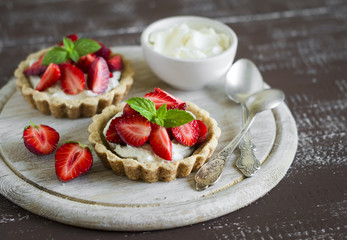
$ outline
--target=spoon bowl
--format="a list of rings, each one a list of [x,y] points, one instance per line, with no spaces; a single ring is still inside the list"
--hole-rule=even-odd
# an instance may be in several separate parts
[[[252,95],[247,99],[245,103],[247,108],[250,113],[251,114],[255,114],[263,111],[266,110],[272,109],[278,106],[283,101],[285,97],[284,93],[280,90],[274,89],[267,89],[256,93]]]
[[[247,59],[240,59],[234,63],[228,72],[226,76],[226,81],[225,86],[226,92],[229,98],[234,101],[238,103],[242,103],[244,104],[247,98],[254,93],[262,90],[264,85],[262,77],[258,69],[255,64],[251,61]]]

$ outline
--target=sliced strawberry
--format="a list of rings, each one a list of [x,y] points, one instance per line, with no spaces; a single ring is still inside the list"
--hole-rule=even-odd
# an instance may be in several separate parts
[[[93,63],[96,58],[96,55],[93,53],[91,53],[84,56],[80,57],[76,65],[79,68],[85,73],[88,73],[92,63]]]
[[[54,129],[46,125],[36,125],[33,123],[24,128],[23,135],[24,144],[29,151],[37,155],[47,155],[51,153],[55,150],[60,137],[59,138],[59,133]]]
[[[105,59],[106,60],[108,60],[110,56],[111,52],[111,50],[107,47],[101,43],[99,41],[98,43],[100,44],[101,48],[97,51],[95,53],[96,55]]]
[[[192,146],[197,143],[199,136],[199,125],[196,119],[186,124],[176,127],[172,128],[172,132],[174,136],[175,139],[180,143],[187,146]]]
[[[78,36],[76,34],[72,34],[65,37],[68,38],[74,42],[74,41],[78,40]],[[63,42],[62,40],[59,44],[59,46],[63,46]]]
[[[164,159],[170,161],[172,160],[172,143],[168,134],[167,130],[163,127],[156,124],[152,124],[152,130],[149,139],[150,144],[155,154]]]
[[[60,64],[61,74],[61,86],[64,92],[68,94],[72,94],[73,95],[78,94],[84,90],[85,84],[85,77],[83,71],[81,70],[77,67],[71,64],[65,64],[67,63],[63,64]]]
[[[123,109],[123,116],[129,116],[137,114],[138,114],[140,113],[131,108],[129,104],[127,103]]]
[[[198,145],[204,142],[207,136],[208,130],[207,126],[200,120],[195,120],[198,122],[199,128],[199,136],[196,144]]]
[[[123,141],[127,144],[135,147],[142,146],[147,140],[148,139],[151,132],[151,126],[149,121],[144,117],[140,115],[130,115],[132,116],[122,117],[116,124],[116,129],[119,135]]]
[[[186,108],[186,103],[182,100],[174,96],[159,88],[155,88],[154,91],[154,92],[158,92],[163,93],[170,97],[177,102],[178,106],[177,108],[181,110],[185,110]]]
[[[153,91],[155,92],[150,92],[144,95],[144,98],[148,99],[154,102],[156,109],[157,109],[164,104],[167,104],[167,109],[177,109],[179,105],[179,103],[173,98],[163,91],[162,92],[158,91]]]
[[[107,60],[108,65],[111,72],[115,71],[119,71],[123,70],[123,61],[121,55],[116,55],[112,57]]]
[[[43,54],[39,59],[38,61],[37,61],[29,67],[24,70],[23,73],[28,76],[39,75],[40,75],[45,72],[45,71],[47,68],[47,66],[43,66],[42,63],[44,56]]]
[[[87,80],[88,88],[94,92],[99,94],[105,92],[108,86],[110,76],[108,66],[106,61],[101,57],[97,57],[92,64],[89,71]]]
[[[57,64],[51,63],[46,70],[41,78],[40,82],[38,84],[35,89],[39,91],[44,91],[48,88],[54,85],[59,80],[61,76],[61,72],[59,67]]]
[[[174,139],[173,133],[172,132],[172,128],[166,128],[166,129],[171,140]]]
[[[91,167],[93,162],[93,158],[90,150],[88,146],[75,142],[68,142],[63,145],[57,149],[55,156],[55,168],[57,177],[62,181],[66,182],[75,178],[87,172]]]
[[[122,117],[117,117],[113,119],[112,120],[106,133],[106,138],[109,142],[114,143],[120,144],[124,144],[123,140],[120,137],[116,130],[115,126],[116,124]]]

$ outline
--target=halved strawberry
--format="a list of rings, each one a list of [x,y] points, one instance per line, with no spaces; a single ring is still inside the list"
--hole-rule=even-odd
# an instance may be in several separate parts
[[[127,103],[123,109],[123,115],[121,116],[129,116],[137,114],[139,114],[139,112],[135,111],[137,110],[132,109],[130,105]]]
[[[54,129],[46,125],[35,125],[35,124],[31,122],[31,125],[26,126],[23,132],[23,136],[24,144],[29,151],[37,155],[47,155],[51,153],[55,150],[60,137],[58,132]]]
[[[83,72],[77,67],[71,64],[63,63],[65,64],[60,64],[61,76],[61,86],[63,90],[65,93],[74,95],[79,93],[83,91],[85,86],[85,77]]]
[[[106,138],[109,142],[114,143],[120,144],[124,144],[123,140],[120,137],[116,130],[116,126],[115,128],[116,123],[123,117],[117,117],[113,119],[112,120],[106,133]]]
[[[47,68],[47,66],[42,65],[42,60],[43,62],[44,55],[42,55],[39,59],[38,61],[37,61],[29,67],[24,70],[23,73],[28,76],[39,75],[40,75],[45,72],[45,71]]]
[[[195,120],[198,122],[199,128],[199,136],[196,144],[198,145],[204,142],[207,136],[208,129],[206,125],[200,120]]]
[[[168,134],[167,130],[163,127],[156,124],[152,124],[152,130],[149,139],[150,144],[155,154],[164,159],[170,161],[172,160],[172,143]]]
[[[41,78],[40,82],[38,84],[35,89],[39,91],[43,91],[55,84],[59,80],[61,76],[61,72],[59,66],[56,64],[52,63],[51,62]]]
[[[96,93],[101,93],[105,92],[108,86],[110,76],[108,66],[106,61],[101,57],[97,57],[92,64],[89,70],[87,82],[88,86],[89,89]]]
[[[96,55],[101,57],[105,59],[106,60],[108,60],[110,56],[111,52],[111,50],[107,47],[101,43],[99,41],[98,43],[100,44],[101,48],[97,51],[95,53]]]
[[[192,146],[196,144],[198,140],[199,136],[199,125],[197,121],[197,120],[194,119],[194,120],[190,122],[180,126],[172,128],[172,132],[174,136],[175,139],[180,143],[187,146]]]
[[[172,139],[170,140],[174,139],[173,133],[172,132],[172,128],[166,128],[168,134],[170,139]]]
[[[114,71],[119,71],[123,70],[123,61],[121,55],[117,55],[113,56],[107,60],[108,65],[111,72]]]
[[[182,100],[174,96],[159,88],[155,88],[154,91],[155,92],[159,92],[163,93],[167,95],[177,102],[178,106],[177,108],[181,110],[185,110],[186,108],[186,103]]]
[[[80,57],[76,65],[79,68],[85,73],[88,73],[92,63],[93,63],[96,58],[96,55],[93,53],[91,53],[84,56]]]
[[[75,178],[87,172],[91,167],[93,162],[93,158],[90,150],[88,146],[81,144],[77,142],[68,142],[63,145],[57,149],[55,156],[55,168],[57,177],[62,181],[66,182]]]
[[[150,135],[151,131],[151,126],[149,121],[144,117],[140,115],[133,115],[129,116],[123,117],[116,123],[116,129],[119,135],[124,142],[129,145],[136,147],[141,146],[146,142]]]
[[[163,91],[153,91],[155,92],[150,92],[144,95],[144,98],[148,99],[154,102],[156,109],[157,109],[164,104],[167,104],[167,109],[177,109],[179,105],[179,102],[176,101],[176,99],[172,98],[170,95]]]
[[[76,34],[72,34],[65,37],[68,38],[74,42],[74,41],[78,40],[78,36]],[[63,46],[63,42],[62,40],[59,44],[59,46]]]

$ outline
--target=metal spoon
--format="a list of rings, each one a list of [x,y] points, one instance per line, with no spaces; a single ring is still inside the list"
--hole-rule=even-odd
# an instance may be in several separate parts
[[[244,135],[246,134],[254,120],[254,117],[259,113],[263,111],[272,109],[278,106],[284,99],[284,94],[281,90],[271,89],[267,89],[256,93],[252,95],[247,99],[245,103],[249,113],[246,123],[242,130],[217,156],[210,160],[199,169],[195,176],[196,186],[196,190],[203,190],[215,183],[220,179],[223,170],[232,153],[240,142]]]
[[[228,72],[226,78],[225,89],[226,87],[226,92],[229,98],[234,101],[241,104],[242,110],[242,124],[244,125],[246,121],[248,114],[247,110],[245,107],[245,103],[248,97],[256,92],[263,90],[263,85],[264,85],[262,77],[258,69],[255,64],[251,61],[247,59],[241,59],[234,63]],[[250,177],[254,175],[257,170],[260,169],[260,162],[256,157],[254,153],[255,149],[255,145],[251,141],[249,133],[246,133],[243,139],[239,145],[240,152],[241,152],[240,156],[236,162],[236,166],[246,177]]]

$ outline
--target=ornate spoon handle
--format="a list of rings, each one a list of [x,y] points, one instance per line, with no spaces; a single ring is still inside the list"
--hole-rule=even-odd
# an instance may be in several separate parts
[[[248,118],[246,123],[242,130],[222,151],[218,153],[218,155],[210,160],[199,169],[195,176],[196,186],[196,190],[203,190],[215,183],[220,179],[223,170],[232,153],[238,145],[243,137],[249,129],[254,119],[254,115],[250,115]]]
[[[248,131],[239,145],[240,152],[241,154],[239,158],[238,158],[236,162],[236,166],[246,177],[250,177],[254,175],[256,171],[260,169],[260,163],[258,159],[256,157],[254,153],[255,149],[255,147],[250,138],[250,135]],[[242,108],[243,116],[243,123],[244,125],[247,118],[247,110],[243,104],[241,104]]]

